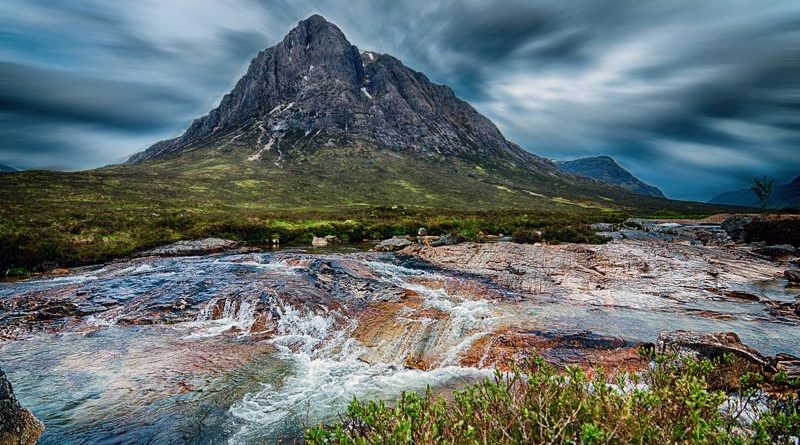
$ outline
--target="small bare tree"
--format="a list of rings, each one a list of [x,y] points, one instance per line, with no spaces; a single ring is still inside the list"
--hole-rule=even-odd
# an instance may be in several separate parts
[[[769,204],[769,202],[772,192],[774,180],[770,180],[765,176],[761,179],[755,178],[754,183],[751,189],[758,198],[761,210],[761,214],[762,220],[766,218],[767,211]]]

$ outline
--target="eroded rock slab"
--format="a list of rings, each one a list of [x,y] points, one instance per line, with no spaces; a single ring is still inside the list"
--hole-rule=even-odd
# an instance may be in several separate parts
[[[202,238],[204,239],[178,241],[168,245],[155,248],[142,253],[142,256],[185,256],[204,255],[226,251],[238,247],[239,243],[231,240],[216,238]]]
[[[383,252],[391,252],[399,250],[405,248],[413,243],[408,239],[403,237],[392,237],[392,238],[384,240],[377,244],[374,248],[376,251]]]
[[[643,310],[699,315],[709,318],[738,317],[744,312],[759,317],[770,317],[768,298],[759,297],[753,283],[780,279],[784,270],[769,260],[752,254],[744,249],[714,248],[667,242],[641,241],[623,241],[600,245],[527,245],[507,243],[483,244],[470,243],[434,248],[422,245],[408,247],[399,254],[422,260],[434,266],[485,277],[500,285],[531,296],[547,296],[594,306],[628,308]],[[734,305],[713,304],[721,300]]]

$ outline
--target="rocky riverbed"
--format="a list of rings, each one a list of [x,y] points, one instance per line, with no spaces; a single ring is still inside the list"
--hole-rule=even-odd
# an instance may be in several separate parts
[[[298,435],[309,422],[332,418],[353,398],[395,398],[402,390],[448,389],[487,375],[490,371],[535,350],[554,363],[634,369],[647,365],[637,351],[640,344],[654,342],[663,331],[734,332],[746,343],[767,355],[800,354],[800,331],[796,308],[800,289],[790,286],[783,273],[788,265],[725,243],[692,244],[683,240],[625,239],[602,245],[524,245],[509,243],[468,243],[434,246],[412,243],[396,253],[285,250],[274,252],[241,252],[177,257],[151,256],[24,281],[0,284],[0,361],[22,405],[32,410],[47,426],[40,443],[261,443]]]

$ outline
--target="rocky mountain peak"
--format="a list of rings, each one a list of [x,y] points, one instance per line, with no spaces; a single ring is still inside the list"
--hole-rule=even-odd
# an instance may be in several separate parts
[[[610,156],[602,155],[601,156],[587,157],[569,161],[556,161],[556,165],[563,171],[569,173],[592,178],[606,183],[620,186],[634,193],[642,195],[658,197],[665,197],[662,191],[655,187],[645,183],[623,168]]]
[[[495,125],[457,97],[449,87],[432,83],[425,75],[410,69],[390,55],[360,50],[349,42],[339,28],[317,14],[299,23],[276,45],[258,53],[243,76],[215,109],[193,122],[184,134],[174,139],[158,142],[145,151],[132,156],[128,162],[136,163],[173,156],[187,150],[205,147],[238,147],[251,152],[250,161],[268,161],[279,166],[288,155],[299,150],[346,145],[360,141],[376,146],[412,153],[463,156],[488,159],[495,158],[500,162],[538,167],[550,171],[557,171],[551,163],[527,152],[505,139]]]

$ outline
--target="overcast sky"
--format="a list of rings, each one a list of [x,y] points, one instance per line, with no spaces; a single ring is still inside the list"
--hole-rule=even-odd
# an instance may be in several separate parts
[[[0,162],[21,168],[84,169],[121,161],[155,141],[180,134],[192,120],[210,111],[243,73],[250,59],[261,49],[275,44],[300,20],[316,12],[337,24],[358,48],[392,54],[436,82],[447,84],[500,127],[509,139],[542,156],[561,160],[605,153],[673,198],[705,200],[719,192],[747,186],[755,175],[767,174],[784,181],[800,174],[800,1],[683,0],[457,1],[415,0],[270,1],[246,0],[88,0],[3,0],[0,4]]]

